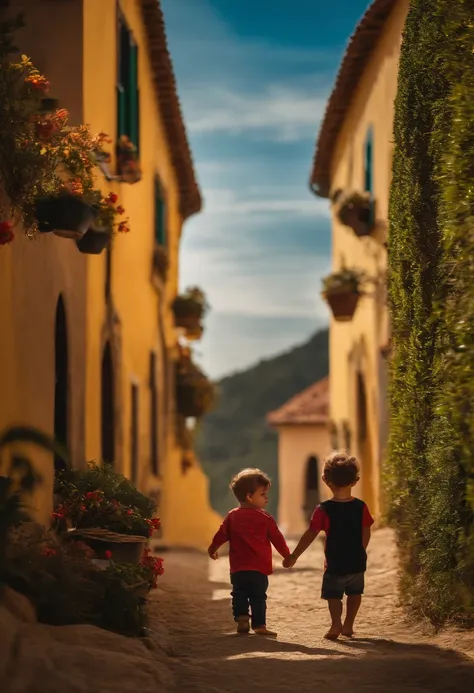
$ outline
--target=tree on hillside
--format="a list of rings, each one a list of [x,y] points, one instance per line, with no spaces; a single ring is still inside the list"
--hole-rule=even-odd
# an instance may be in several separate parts
[[[412,0],[403,38],[394,126],[395,148],[390,206],[389,283],[394,349],[391,374],[391,431],[387,480],[393,520],[397,528],[403,570],[402,590],[410,606],[439,626],[448,618],[470,616],[474,607],[474,347],[474,77],[472,49],[474,45],[474,6],[471,0]]]

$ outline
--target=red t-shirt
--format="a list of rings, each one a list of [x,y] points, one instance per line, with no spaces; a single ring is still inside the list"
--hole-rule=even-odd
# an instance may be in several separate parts
[[[211,547],[214,552],[224,543],[229,542],[230,573],[242,571],[257,571],[269,576],[273,572],[272,565],[272,544],[282,557],[287,557],[290,553],[288,546],[273,517],[261,509],[239,507],[229,512],[212,541]]]

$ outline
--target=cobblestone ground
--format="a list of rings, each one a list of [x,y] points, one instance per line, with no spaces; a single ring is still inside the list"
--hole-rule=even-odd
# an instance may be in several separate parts
[[[196,553],[171,553],[166,556],[166,574],[158,594],[159,610],[171,634],[174,652],[172,663],[176,681],[175,690],[180,693],[239,693],[243,690],[264,691],[269,693],[311,691],[326,693],[345,689],[354,693],[466,693],[474,690],[474,633],[448,631],[439,636],[430,636],[408,626],[397,603],[395,550],[392,533],[387,529],[374,533],[370,548],[366,592],[353,640],[326,641],[322,638],[327,628],[326,605],[319,597],[323,558],[321,544],[317,541],[290,572],[280,568],[280,561],[275,556],[275,572],[271,579],[268,607],[268,626],[278,631],[278,639],[273,641],[254,636],[235,635],[230,610],[227,557],[223,556],[215,563]]]

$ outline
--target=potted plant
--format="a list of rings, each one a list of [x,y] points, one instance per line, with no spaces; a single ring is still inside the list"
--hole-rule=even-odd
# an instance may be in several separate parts
[[[197,287],[190,287],[182,294],[176,297],[173,302],[172,307],[175,319],[176,326],[190,330],[190,332],[195,331],[200,328],[200,323],[209,307],[204,292]]]
[[[90,465],[87,470],[70,470],[58,476],[55,486],[55,492],[58,502],[52,515],[61,522],[66,521],[70,527],[68,537],[79,537],[93,549],[99,559],[106,557],[107,552],[112,552],[118,561],[138,563],[148,539],[160,526],[160,520],[154,516],[155,504],[138,491],[129,481],[106,465]]]
[[[343,267],[338,272],[334,272],[323,279],[323,288],[322,295],[329,305],[335,319],[340,322],[351,320],[355,312],[361,293],[360,287],[364,280],[364,274],[357,270]]]
[[[95,163],[94,153],[101,151],[106,138],[104,134],[93,136],[87,126],[68,126],[68,112],[64,109],[49,110],[54,104],[50,99],[47,110],[45,104],[50,83],[34,66],[30,59],[23,54],[18,62],[11,57],[17,52],[11,40],[11,33],[20,26],[19,20],[11,20],[0,24],[0,98],[2,105],[0,112],[0,184],[4,194],[0,210],[0,222],[15,225],[20,222],[28,235],[51,232],[70,238],[78,238],[86,232],[94,216],[94,210],[71,184],[74,180],[92,188]]]
[[[110,563],[106,570],[110,575],[117,576],[124,584],[126,588],[132,591],[139,597],[146,598],[150,590],[157,588],[159,576],[163,575],[164,571],[162,558],[153,556],[149,549],[145,549],[139,563],[138,564],[124,563],[119,563],[115,561],[112,554]]]
[[[138,153],[137,148],[126,135],[121,135],[117,145],[117,161],[118,173],[121,181],[132,184],[140,181],[142,177],[141,167],[138,158]]]
[[[176,386],[177,408],[180,415],[186,418],[200,418],[211,409],[215,398],[215,389],[213,384],[207,377],[192,361],[190,357],[183,355],[177,367]]]
[[[115,232],[126,233],[130,231],[128,219],[119,220],[119,217],[123,215],[125,211],[121,205],[117,204],[118,198],[116,194],[112,192],[105,198],[99,189],[84,193],[85,198],[89,200],[94,212],[94,218],[91,226],[82,238],[75,242],[80,252],[88,254],[100,254],[109,244]]]
[[[341,223],[353,229],[354,233],[359,237],[370,235],[372,233],[374,222],[374,201],[369,193],[360,193],[356,191],[340,192],[335,201],[337,217]]]

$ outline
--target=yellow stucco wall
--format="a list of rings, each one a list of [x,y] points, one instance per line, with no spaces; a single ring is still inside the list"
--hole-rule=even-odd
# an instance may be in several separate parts
[[[322,476],[322,461],[330,451],[330,440],[328,430],[325,425],[287,425],[278,427],[278,457],[279,489],[278,522],[285,535],[289,537],[294,537],[299,535],[307,529],[308,524],[304,509],[306,502],[305,487],[306,471],[308,458],[313,455],[318,458],[318,477]],[[328,490],[324,483],[320,479],[319,487],[320,501],[330,497]]]
[[[330,387],[331,419],[340,427],[343,420],[349,421],[353,442],[352,449],[360,456],[362,465],[361,495],[370,505],[376,516],[380,516],[380,465],[384,452],[385,437],[384,414],[386,391],[386,366],[380,351],[389,338],[389,326],[386,302],[385,273],[387,262],[386,251],[383,244],[387,234],[388,201],[393,150],[393,121],[402,30],[408,9],[408,0],[400,0],[387,22],[361,79],[354,99],[349,108],[333,154],[331,173],[331,191],[342,189],[364,190],[364,144],[369,127],[373,127],[373,169],[374,191],[377,208],[377,227],[373,237],[357,238],[351,229],[343,226],[333,214],[333,269],[337,270],[344,261],[347,266],[361,269],[378,281],[377,286],[368,286],[368,295],[361,299],[352,322],[341,323],[331,320],[330,333]],[[366,445],[358,445],[357,387],[357,373],[361,373],[365,381],[367,407],[368,441]]]
[[[112,256],[112,298],[117,336],[114,353],[117,397],[120,404],[117,408],[116,467],[130,476],[130,454],[131,382],[139,386],[139,488],[158,496],[165,544],[206,547],[217,517],[209,505],[207,480],[198,463],[184,475],[181,467],[182,451],[176,439],[174,401],[171,372],[177,338],[170,306],[178,287],[179,246],[182,222],[179,211],[178,187],[158,106],[143,26],[137,0],[121,0],[120,6],[139,48],[140,140],[142,180],[135,185],[102,183],[106,191],[115,190],[132,224],[130,235],[114,237]],[[107,132],[115,141],[116,133],[115,93],[116,77],[116,0],[84,0],[84,121],[90,124],[93,130]],[[101,361],[107,322],[106,302],[104,297],[106,253],[88,258],[86,432],[87,459],[101,459]],[[166,284],[159,291],[151,281],[152,256],[154,244],[154,179],[158,174],[167,202],[167,234],[170,265]],[[158,367],[160,476],[152,476],[150,469],[150,412],[149,368],[151,351],[156,353]]]

